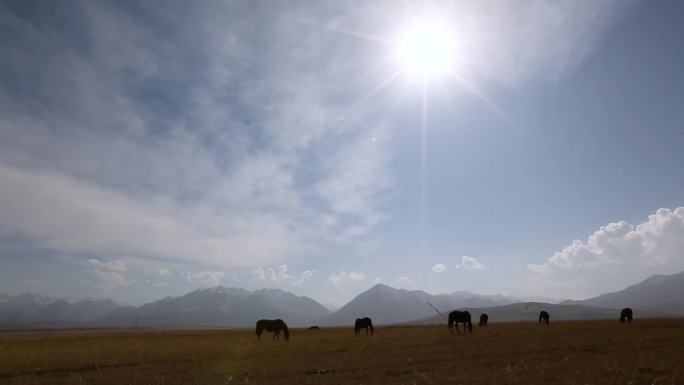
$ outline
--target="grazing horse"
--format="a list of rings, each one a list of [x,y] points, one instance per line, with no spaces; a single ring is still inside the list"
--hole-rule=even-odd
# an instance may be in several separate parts
[[[287,326],[285,322],[281,319],[270,320],[262,319],[256,322],[256,334],[259,339],[264,330],[270,332],[274,332],[273,339],[279,341],[279,337],[281,329],[283,331],[285,340],[289,342],[289,331]]]
[[[355,335],[360,335],[361,328],[366,330],[366,335],[368,335],[369,329],[372,336],[373,334],[374,336],[374,330],[371,319],[368,317],[363,317],[365,318],[360,318],[356,319],[355,323],[354,330]]]
[[[620,318],[620,322],[623,323],[627,322],[631,323],[633,319],[633,312],[631,308],[625,308],[621,310]]]
[[[550,316],[548,312],[544,310],[542,310],[539,314],[539,323],[548,325],[550,321]]]
[[[486,313],[482,313],[480,317],[479,326],[482,327],[486,327],[488,322],[488,316]]]
[[[312,326],[311,326],[307,329],[310,330],[320,330],[320,327],[316,325]]]
[[[467,311],[453,311],[449,313],[448,320],[448,328],[453,335],[454,329],[454,325],[456,330],[457,334],[460,334],[458,324],[463,322],[464,326],[464,333],[470,332],[472,335],[472,329],[471,314]]]

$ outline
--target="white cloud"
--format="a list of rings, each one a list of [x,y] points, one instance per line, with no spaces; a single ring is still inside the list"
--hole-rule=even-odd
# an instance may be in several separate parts
[[[268,267],[258,267],[252,271],[253,278],[260,281],[265,281],[274,283],[289,282],[294,285],[301,285],[313,277],[317,272],[310,270],[306,270],[300,273],[298,279],[296,273],[291,273],[287,265],[282,264],[276,269]]]
[[[521,2],[470,2],[456,3],[453,24],[460,26],[458,32],[464,39],[491,36],[480,43],[467,48],[468,61],[473,63],[473,68],[468,68],[479,76],[493,78],[509,83],[514,83],[529,80],[542,80],[555,81],[572,72],[594,48],[596,41],[608,29],[636,2],[615,0],[587,2],[552,2],[541,0]]]
[[[378,284],[382,283],[382,278],[380,277],[376,277],[374,280],[374,284]]]
[[[85,54],[72,39],[60,39],[61,33],[34,34],[24,22],[11,24],[12,47],[7,47],[8,60],[27,64],[13,67],[7,77],[24,78],[26,74],[40,74],[40,87],[25,86],[36,93],[30,105],[0,89],[0,104],[6,107],[0,121],[0,235],[9,234],[30,240],[33,245],[58,252],[102,256],[129,254],[149,259],[169,258],[180,263],[198,263],[208,266],[253,267],[281,263],[334,241],[345,242],[366,234],[385,217],[378,206],[392,182],[387,167],[387,147],[365,144],[370,133],[381,138],[387,129],[383,118],[367,118],[377,106],[359,106],[343,121],[340,116],[349,111],[350,97],[357,96],[355,86],[367,87],[367,76],[348,77],[363,56],[347,55],[351,60],[339,62],[337,48],[351,49],[346,40],[329,34],[311,33],[319,27],[289,21],[303,11],[283,7],[272,14],[238,4],[224,5],[197,4],[189,18],[168,21],[181,38],[159,42],[154,23],[137,23],[136,16],[101,4],[71,5],[67,12],[88,23],[89,52]],[[267,18],[262,36],[279,36],[264,40],[236,17],[256,21]],[[53,75],[45,63],[73,68],[69,74]],[[149,12],[174,12],[172,3]],[[153,89],[160,96],[154,99],[139,96]],[[17,57],[25,46],[43,47]],[[306,55],[282,55],[295,47]],[[206,28],[193,28],[200,21]],[[338,18],[335,12],[324,16]]]
[[[461,267],[469,269],[483,269],[486,267],[480,263],[475,257],[463,256],[462,255],[460,266]]]
[[[309,270],[305,270],[307,271],[303,271],[300,277],[300,278],[293,282],[293,285],[300,285],[312,278],[315,274],[317,272]]]
[[[269,267],[269,268],[258,267],[253,270],[253,275],[256,279],[264,281],[277,282],[285,281],[294,278],[289,274],[287,265],[280,265],[277,270]]]
[[[661,208],[654,214],[649,216],[647,221],[636,226],[624,221],[615,222],[601,227],[584,241],[576,240],[552,256],[544,264],[530,264],[526,267],[532,272],[547,273],[556,269],[565,269],[590,266],[609,263],[631,262],[650,266],[667,264],[681,258],[684,247],[684,207],[679,207],[673,210]]]
[[[158,275],[161,276],[169,276],[173,274],[171,270],[164,268],[159,268],[158,271]]]
[[[432,267],[432,271],[437,274],[445,272],[447,269],[446,265],[442,264],[436,264]]]
[[[412,290],[416,288],[416,286],[414,282],[409,278],[405,276],[396,279],[396,284],[398,288]]]
[[[220,271],[186,271],[182,273],[184,278],[187,282],[194,283],[199,283],[204,285],[208,285],[215,286],[220,284],[225,274]]]
[[[127,271],[127,267],[122,260],[114,260],[106,262],[103,262],[97,259],[89,259],[88,262],[93,265],[100,269],[110,270],[114,271],[123,272]]]
[[[339,286],[350,283],[355,283],[362,282],[365,278],[363,273],[354,272],[346,273],[345,271],[341,271],[338,273],[334,273],[329,276],[328,279],[334,286]]]
[[[132,283],[127,280],[124,274],[127,270],[125,263],[121,260],[115,260],[104,262],[97,259],[90,259],[87,261],[93,268],[93,272],[101,281],[105,288],[112,289],[117,286],[124,286]]]

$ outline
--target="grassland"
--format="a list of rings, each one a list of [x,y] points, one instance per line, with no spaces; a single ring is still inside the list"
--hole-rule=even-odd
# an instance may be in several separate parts
[[[684,384],[684,320],[639,320],[629,326],[613,321],[554,322],[548,328],[532,323],[494,323],[486,328],[475,327],[473,335],[450,336],[445,327],[378,327],[374,337],[354,337],[351,329],[293,330],[289,343],[273,343],[268,337],[258,341],[251,330],[134,331],[79,332],[0,335],[0,384],[371,384],[658,384],[663,385]]]

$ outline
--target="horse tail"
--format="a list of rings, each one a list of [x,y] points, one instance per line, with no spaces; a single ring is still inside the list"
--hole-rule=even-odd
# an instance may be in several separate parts
[[[289,330],[285,322],[281,321],[282,323],[282,328],[284,333],[284,337],[286,341],[289,341],[289,337],[290,335]]]

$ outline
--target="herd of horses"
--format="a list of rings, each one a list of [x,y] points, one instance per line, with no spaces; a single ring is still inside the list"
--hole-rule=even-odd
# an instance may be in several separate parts
[[[256,322],[256,334],[259,339],[264,331],[273,332],[273,340],[279,341],[280,333],[282,331],[287,342],[290,334],[286,323],[281,319],[270,320],[262,319]],[[455,329],[456,333],[460,335],[459,324],[463,324],[464,334],[468,333],[472,334],[472,320],[470,312],[466,311],[451,311],[448,316],[448,329],[452,335]],[[356,319],[354,327],[354,335],[359,336],[364,328],[367,335],[374,335],[374,330],[371,318],[366,317]],[[633,312],[631,308],[625,308],[620,311],[620,323],[631,323],[633,320]],[[550,325],[550,315],[547,311],[543,310],[539,313],[539,324]],[[488,323],[489,317],[487,313],[481,313],[479,323],[479,327],[486,327]],[[311,326],[307,330],[319,330],[320,326]]]

